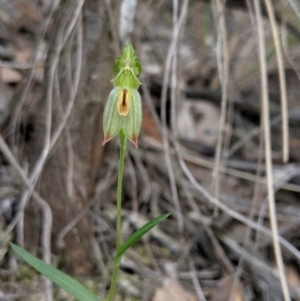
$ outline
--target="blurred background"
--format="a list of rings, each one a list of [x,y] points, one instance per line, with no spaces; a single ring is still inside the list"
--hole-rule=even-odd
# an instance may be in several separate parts
[[[292,300],[300,300],[300,166],[300,0],[189,0],[104,0],[0,0],[0,300],[76,300],[55,286],[52,290],[44,279],[11,252],[8,243],[12,241],[79,280],[100,297],[104,297],[109,285],[115,241],[116,194],[118,157],[118,138],[103,147],[102,114],[109,93],[112,88],[113,64],[125,44],[131,41],[142,64],[141,88],[143,107],[143,125],[138,148],[128,144],[124,176],[122,224],[122,234],[125,239],[148,220],[169,211],[172,215],[128,251],[122,260],[116,300],[171,301],[217,301],[284,300],[281,282],[287,282]],[[272,240],[271,220],[277,222],[285,274],[278,268]],[[277,216],[270,205],[275,203]]]

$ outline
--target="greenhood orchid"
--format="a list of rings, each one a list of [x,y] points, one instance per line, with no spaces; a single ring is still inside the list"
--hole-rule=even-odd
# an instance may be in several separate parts
[[[113,90],[109,94],[107,103],[104,112],[103,122],[104,138],[102,145],[106,144],[110,140],[123,131],[126,136],[136,147],[138,146],[137,139],[139,135],[142,123],[142,111],[141,98],[138,89],[141,83],[138,78],[141,72],[141,66],[139,61],[131,44],[127,44],[124,48],[121,54],[114,64],[114,78],[112,82],[114,86]]]

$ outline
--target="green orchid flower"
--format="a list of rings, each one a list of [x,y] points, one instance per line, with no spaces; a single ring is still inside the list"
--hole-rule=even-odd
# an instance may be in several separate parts
[[[102,145],[106,144],[110,140],[123,131],[127,138],[137,147],[138,147],[137,139],[140,133],[142,122],[142,113],[141,98],[138,89],[141,83],[138,78],[141,72],[141,66],[139,61],[131,44],[127,44],[124,48],[121,54],[114,64],[114,79],[112,80],[114,88],[109,95],[107,103],[104,112],[103,122],[104,138]]]
[[[120,149],[116,203],[116,251],[114,255],[113,266],[109,291],[102,301],[114,301],[118,278],[118,274],[122,257],[126,251],[138,241],[145,234],[168,217],[169,213],[162,215],[151,220],[138,229],[123,242],[122,235],[121,213],[122,205],[124,164],[126,151],[127,138],[137,147],[137,139],[141,129],[142,117],[141,98],[138,89],[140,83],[138,78],[141,72],[141,66],[136,56],[132,45],[128,44],[124,48],[120,56],[115,63],[114,68],[114,79],[112,80],[114,87],[109,96],[104,112],[103,129],[104,127],[104,138],[103,145],[108,141],[119,134],[120,142]],[[98,301],[100,300],[86,288],[76,280],[45,262],[37,258],[18,246],[11,243],[13,250],[25,261],[34,268],[59,286],[64,289],[80,301]]]

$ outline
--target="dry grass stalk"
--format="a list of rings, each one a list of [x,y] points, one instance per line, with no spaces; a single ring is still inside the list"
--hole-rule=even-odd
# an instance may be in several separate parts
[[[276,214],[275,200],[273,182],[272,161],[271,134],[270,130],[269,103],[268,91],[267,70],[265,58],[265,51],[264,32],[262,22],[260,3],[258,0],[255,0],[254,5],[257,25],[258,37],[259,57],[260,61],[261,81],[261,87],[263,110],[263,122],[264,128],[265,148],[265,152],[267,173],[267,177],[268,183],[267,182],[268,197],[270,216],[274,250],[277,264],[280,276],[280,280],[282,288],[285,301],[291,301],[287,281],[285,274],[283,260],[280,245],[278,239],[278,230]]]

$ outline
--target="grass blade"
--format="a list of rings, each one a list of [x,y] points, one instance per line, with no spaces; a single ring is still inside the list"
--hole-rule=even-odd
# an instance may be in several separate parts
[[[19,255],[22,259],[39,272],[44,275],[52,281],[59,286],[64,289],[76,298],[81,301],[99,301],[99,299],[95,296],[79,282],[66,274],[62,272],[50,265],[32,255],[20,247],[10,242],[10,244],[15,253]]]
[[[144,225],[131,235],[120,247],[114,259],[114,263],[116,263],[121,257],[125,252],[125,251],[138,241],[142,236],[148,232],[154,227],[160,223],[167,218],[170,214],[171,213],[167,213],[167,214],[162,215],[153,219]]]

